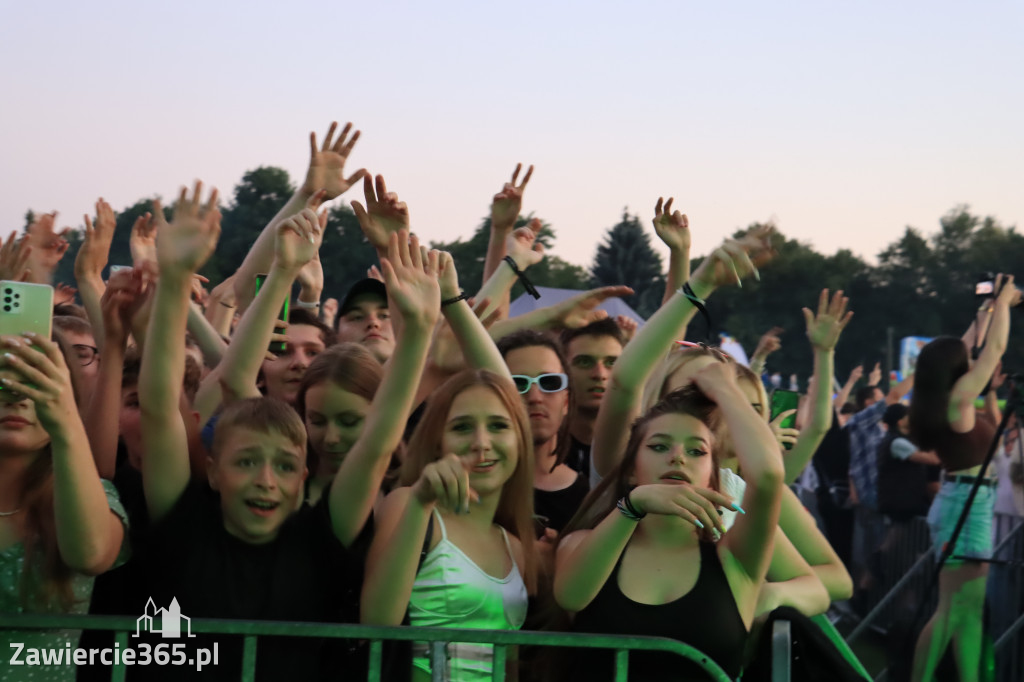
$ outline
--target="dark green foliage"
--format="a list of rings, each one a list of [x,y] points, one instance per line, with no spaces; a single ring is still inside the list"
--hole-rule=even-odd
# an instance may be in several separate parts
[[[643,317],[649,317],[659,307],[664,294],[665,281],[663,264],[660,256],[651,246],[649,233],[643,228],[637,216],[632,216],[624,209],[621,221],[607,231],[604,242],[599,245],[590,271],[593,286],[607,286],[624,284],[632,287],[636,294],[627,302]]]

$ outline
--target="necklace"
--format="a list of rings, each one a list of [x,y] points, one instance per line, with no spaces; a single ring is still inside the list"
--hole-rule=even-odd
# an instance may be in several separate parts
[[[20,513],[18,512],[23,511],[19,508],[12,511],[6,512],[0,512],[0,517],[8,517]]]

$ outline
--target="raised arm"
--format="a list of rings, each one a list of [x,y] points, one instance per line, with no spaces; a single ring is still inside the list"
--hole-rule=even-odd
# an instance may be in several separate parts
[[[735,454],[747,485],[742,504],[747,513],[738,515],[733,526],[718,545],[720,556],[724,554],[736,562],[751,586],[759,588],[767,572],[772,555],[775,530],[778,525],[782,493],[784,488],[784,467],[777,442],[768,425],[753,409],[738,386],[733,366],[722,363],[712,363],[695,374],[694,383],[718,406],[730,435]],[[723,566],[729,562],[723,557]]]
[[[787,484],[794,482],[802,472],[818,448],[832,424],[833,411],[830,399],[831,389],[829,384],[834,371],[834,350],[842,331],[853,316],[853,311],[846,312],[848,300],[840,290],[829,301],[829,291],[825,288],[820,295],[816,314],[806,307],[802,309],[807,327],[807,335],[812,347],[814,356],[814,373],[810,386],[808,399],[810,416],[792,449],[784,457]]]
[[[149,324],[148,342],[143,352],[139,381],[139,392],[144,455],[142,462],[144,489],[150,517],[155,522],[161,520],[173,507],[184,492],[190,479],[189,454],[186,430],[179,409],[185,365],[184,337],[193,275],[213,253],[220,233],[220,214],[217,208],[217,191],[213,191],[204,211],[200,208],[201,183],[197,182],[191,200],[183,187],[175,208],[173,224],[167,224],[159,200],[153,201],[158,235],[158,264],[160,276],[156,286],[153,309]]]
[[[384,376],[375,396],[364,429],[344,460],[332,483],[329,501],[334,532],[343,545],[349,546],[360,533],[372,509],[392,454],[398,447],[413,404],[413,398],[424,367],[432,329],[439,316],[441,302],[438,275],[440,251],[429,251],[425,260],[417,239],[402,231],[389,237],[388,254],[381,262],[393,324],[397,332],[395,351],[386,365]]]
[[[119,429],[119,417],[121,406],[121,388],[124,357],[129,333],[132,314],[144,296],[140,272],[116,272],[110,279],[101,299],[101,307],[104,318],[103,333],[105,337],[100,356],[99,372],[93,394],[83,409],[84,422],[89,441],[99,474],[103,478],[112,480],[115,474]]]
[[[52,284],[53,276],[55,270],[68,249],[69,244],[65,237],[70,233],[70,228],[65,228],[58,233],[53,230],[56,222],[57,212],[40,215],[26,230],[26,237],[31,247],[29,252],[27,265],[28,275],[28,281],[37,283]]]
[[[279,223],[275,230],[274,259],[259,293],[240,320],[219,369],[219,383],[236,399],[261,395],[256,385],[260,369],[270,343],[277,316],[290,292],[299,270],[314,258],[321,243],[327,217],[326,212],[317,215],[319,193],[312,197],[306,208],[300,213]]]
[[[776,326],[771,329],[760,337],[758,344],[750,360],[749,367],[751,371],[760,376],[764,370],[768,356],[781,348],[781,342],[779,335],[785,330],[781,327]]]
[[[625,348],[613,368],[610,381],[597,417],[592,449],[592,462],[598,474],[605,477],[614,467],[623,453],[628,435],[621,425],[631,423],[639,414],[643,388],[660,360],[678,337],[696,310],[695,303],[679,290],[646,323]],[[732,283],[740,283],[741,277],[757,272],[751,256],[759,260],[770,251],[770,229],[763,229],[751,234],[742,240],[728,240],[705,259],[691,278],[689,285],[696,296],[703,300],[718,287]]]
[[[74,267],[75,277],[80,296],[93,329],[97,345],[102,352],[105,339],[103,327],[104,321],[101,300],[105,287],[101,273],[108,263],[110,249],[116,226],[116,217],[109,204],[100,198],[95,205],[96,217],[95,228],[88,214],[84,216],[85,229],[83,239],[75,259]]]
[[[597,307],[608,298],[626,296],[634,294],[633,289],[625,285],[602,287],[584,292],[554,305],[536,309],[510,319],[500,320],[490,327],[491,337],[496,340],[521,329],[533,329],[544,331],[580,328],[594,322],[608,317],[607,312]]]
[[[858,364],[851,372],[846,382],[841,388],[833,401],[833,407],[837,410],[841,409],[843,405],[845,405],[848,400],[853,387],[863,374],[863,366]],[[831,378],[829,388],[831,391]]]
[[[102,573],[111,567],[118,556],[124,535],[124,527],[119,518],[111,511],[89,448],[89,443],[76,405],[69,370],[57,342],[34,334],[27,334],[23,337],[2,337],[5,350],[4,364],[14,370],[16,377],[0,379],[5,389],[19,393],[32,401],[37,419],[50,436],[52,456],[54,511],[57,541],[62,560],[74,571],[92,575]]]
[[[443,306],[441,310],[456,339],[468,365],[476,369],[487,369],[497,374],[511,378],[508,368],[483,322],[470,307],[464,298]],[[450,301],[460,296],[458,277],[454,262],[450,254],[443,251],[440,255],[440,284],[442,301]]]
[[[690,279],[690,252],[691,238],[687,216],[678,211],[671,212],[673,198],[669,199],[662,208],[663,199],[659,198],[655,208],[655,215],[653,223],[656,234],[670,250],[669,267],[666,280],[666,287],[662,302],[663,305],[669,301],[677,290]]]
[[[506,253],[507,238],[512,232],[522,210],[523,193],[533,173],[533,165],[529,166],[520,184],[516,184],[522,167],[522,163],[518,163],[514,171],[510,182],[504,184],[503,189],[493,197],[491,208],[491,228],[484,266],[482,287],[499,268]],[[507,307],[507,302],[495,302],[500,307]]]
[[[544,248],[537,240],[542,227],[540,219],[534,218],[527,226],[513,230],[505,240],[505,252],[516,264],[521,272],[543,261]],[[500,318],[507,317],[510,292],[518,277],[508,263],[500,262],[501,267],[497,268],[485,282],[476,296],[477,301],[487,299],[490,303],[483,313],[484,318],[496,310],[501,310]]]
[[[352,127],[352,123],[346,123],[338,139],[333,139],[338,123],[332,121],[322,146],[318,146],[315,132],[310,132],[310,160],[306,176],[301,186],[264,229],[253,245],[236,274],[235,286],[236,298],[240,310],[244,311],[253,299],[254,293],[250,285],[257,274],[267,272],[273,260],[276,228],[277,224],[301,212],[311,197],[322,189],[325,195],[324,201],[333,200],[345,192],[360,179],[367,175],[366,169],[359,169],[346,179],[344,171],[347,160],[361,134],[357,129],[349,138]]]
[[[967,373],[958,379],[952,390],[947,415],[950,425],[954,432],[967,433],[973,429],[975,421],[974,401],[992,377],[1007,347],[1009,334],[1010,318],[1009,308],[1021,301],[1021,292],[1015,285],[1013,275],[998,275],[996,285],[1000,293],[991,307],[991,320],[984,348]]]
[[[221,338],[230,337],[235,312],[237,308],[234,287],[235,275],[231,275],[211,290],[210,295],[204,315],[214,330]]]

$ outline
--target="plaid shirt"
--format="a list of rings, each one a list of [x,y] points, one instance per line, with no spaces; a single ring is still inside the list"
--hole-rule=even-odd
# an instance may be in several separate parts
[[[849,436],[850,446],[850,457],[849,474],[857,493],[859,504],[873,510],[877,509],[878,470],[877,463],[877,451],[886,434],[880,423],[887,407],[886,400],[879,400],[872,405],[854,414],[844,427]]]

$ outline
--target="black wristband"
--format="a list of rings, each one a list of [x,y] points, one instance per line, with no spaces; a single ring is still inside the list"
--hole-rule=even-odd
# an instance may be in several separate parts
[[[638,519],[642,519],[646,516],[646,512],[641,512],[635,508],[631,501],[630,497],[632,490],[624,496],[623,500],[626,507],[628,511]]]
[[[514,259],[510,256],[506,255],[503,260],[509,265],[525,289],[533,298],[538,299],[540,298],[540,294],[526,276],[524,272],[520,270]]]
[[[448,299],[442,300],[441,305],[441,309],[449,305],[454,304],[460,301],[467,300],[468,296],[464,292],[460,292],[458,296]]]

